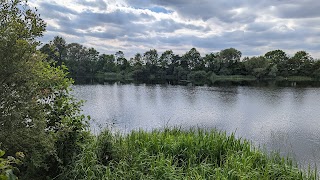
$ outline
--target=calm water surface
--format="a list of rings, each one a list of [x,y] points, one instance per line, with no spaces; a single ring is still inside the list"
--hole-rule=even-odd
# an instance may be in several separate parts
[[[252,141],[255,145],[263,147],[267,150],[279,151],[284,155],[288,154],[296,159],[301,166],[319,164],[320,160],[320,88],[274,87],[257,87],[239,86],[217,87],[197,87],[162,85],[139,85],[129,84],[123,85],[115,83],[107,85],[76,85],[73,87],[75,96],[86,101],[83,107],[83,113],[92,117],[95,121],[90,124],[93,132],[99,132],[102,128],[110,126],[121,132],[126,133],[132,130],[141,128],[147,130],[171,126],[215,128],[226,131],[227,133],[236,132],[237,136],[245,138]]]

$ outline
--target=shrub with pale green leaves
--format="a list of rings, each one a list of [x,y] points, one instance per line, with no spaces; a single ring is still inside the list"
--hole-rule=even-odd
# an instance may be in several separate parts
[[[5,158],[2,157],[5,155],[5,151],[1,150],[0,151],[0,180],[14,180],[18,179],[16,175],[16,173],[19,173],[19,169],[15,166],[18,166],[22,164],[22,160],[24,159],[24,155],[22,152],[18,152],[16,153],[16,157],[8,156]]]

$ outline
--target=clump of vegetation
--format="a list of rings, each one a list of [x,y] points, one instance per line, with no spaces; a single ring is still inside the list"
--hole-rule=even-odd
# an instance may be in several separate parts
[[[15,166],[17,166],[21,165],[24,158],[24,154],[21,152],[17,152],[15,157],[9,156],[6,158],[1,158],[5,155],[5,151],[0,150],[0,180],[14,180],[18,179],[16,175],[19,173],[19,169]]]
[[[16,152],[22,152],[26,155],[23,165],[19,167],[21,179],[52,179],[61,173],[72,161],[75,155],[79,153],[81,149],[80,145],[86,137],[87,133],[87,125],[86,118],[79,113],[81,102],[76,101],[69,93],[72,80],[66,77],[67,71],[66,66],[58,66],[54,63],[50,63],[45,60],[46,56],[40,53],[37,49],[39,43],[36,39],[42,35],[45,29],[46,24],[35,11],[28,6],[26,1],[18,0],[0,0],[0,70],[0,148],[6,151],[4,160],[14,156]]]
[[[65,178],[81,179],[317,179],[316,173],[306,173],[302,171],[289,159],[283,158],[276,154],[268,156],[258,149],[252,146],[250,142],[242,139],[237,139],[234,134],[228,135],[226,133],[213,130],[206,130],[196,129],[184,130],[177,128],[172,129],[156,130],[151,132],[139,131],[134,131],[126,135],[112,134],[107,130],[95,137],[85,145],[83,152],[79,154],[71,169],[65,176]]]

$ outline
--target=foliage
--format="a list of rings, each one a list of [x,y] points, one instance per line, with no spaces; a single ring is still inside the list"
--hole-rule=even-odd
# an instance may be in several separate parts
[[[79,114],[81,103],[76,101],[69,93],[72,80],[67,78],[66,66],[58,66],[53,63],[45,62],[46,57],[35,49],[39,43],[35,39],[41,35],[45,29],[45,24],[38,14],[33,10],[28,7],[26,1],[16,0],[1,0],[0,9],[0,69],[0,142],[1,148],[7,152],[8,157],[12,156],[17,152],[22,152],[26,155],[24,164],[20,167],[21,173],[23,179],[39,179],[52,178],[58,175],[67,165],[71,163],[72,159],[81,149],[80,144],[86,136],[87,123],[85,121],[85,117]],[[61,61],[63,50],[58,50],[58,56]],[[58,39],[62,44],[64,39]],[[65,48],[62,45],[60,49]]]
[[[23,3],[17,0],[11,1],[2,1],[0,8],[1,23],[0,28],[1,35],[0,38],[0,58],[1,62],[0,83],[0,140],[2,148],[6,150],[8,154],[12,156],[15,152],[24,151],[29,158],[29,151],[33,151],[35,147],[41,148],[45,151],[51,148],[44,145],[43,141],[50,141],[50,138],[46,139],[43,131],[37,131],[45,128],[44,113],[37,113],[40,107],[36,100],[36,96],[41,96],[39,86],[33,88],[34,80],[37,76],[32,72],[37,56],[34,56],[35,48],[38,43],[34,39],[41,34],[45,26],[44,22]],[[37,164],[38,162],[36,157],[32,160]],[[20,5],[24,8],[19,8]],[[45,152],[40,153],[45,155]]]
[[[18,172],[19,174],[19,169],[14,166],[17,165],[21,165],[24,158],[24,154],[21,152],[17,152],[15,156],[17,157],[8,156],[5,160],[3,157],[5,155],[5,151],[0,150],[0,180],[14,180],[18,179],[16,175]]]
[[[156,65],[158,64],[158,55],[157,50],[153,49],[148,50],[150,51],[145,52],[143,56],[144,60],[147,63],[145,64]]]
[[[241,139],[237,139],[234,134],[228,135],[223,132],[219,132],[215,130],[208,130],[196,129],[184,130],[177,128],[172,129],[154,130],[152,132],[138,131],[134,131],[126,135],[114,134],[107,130],[96,137],[92,137],[68,172],[64,174],[63,178],[68,179],[316,179],[316,174],[303,172],[289,159],[280,157],[278,154],[268,156],[252,146],[250,142]]]
[[[51,57],[59,64],[62,56],[62,62],[66,64],[70,70],[70,77],[98,77],[107,80],[119,81],[119,75],[123,76],[127,80],[133,79],[137,81],[148,82],[163,82],[176,83],[188,81],[195,82],[193,78],[195,73],[199,71],[205,71],[207,76],[201,76],[202,79],[196,80],[202,84],[205,82],[212,81],[210,76],[208,76],[212,72],[218,76],[250,76],[254,76],[257,80],[286,78],[293,76],[304,76],[319,79],[319,64],[306,51],[298,51],[293,57],[289,57],[284,51],[280,50],[269,51],[263,56],[246,57],[241,60],[242,52],[234,48],[227,48],[215,53],[210,53],[202,57],[200,53],[196,48],[192,48],[182,56],[174,54],[172,50],[164,51],[160,56],[156,49],[151,49],[142,54],[138,53],[129,60],[126,59],[123,52],[119,51],[114,54],[100,54],[93,48],[87,48],[77,43],[72,43],[63,45],[65,42],[62,37],[56,36],[53,41],[43,46],[41,51]],[[67,52],[60,56],[60,52]],[[229,78],[217,78],[229,80]],[[110,73],[115,75],[110,77]],[[63,46],[64,50],[60,50]]]
[[[203,71],[194,71],[189,74],[188,79],[190,79],[193,83],[198,84],[205,84],[207,79],[207,75],[208,76],[206,72],[202,70]]]

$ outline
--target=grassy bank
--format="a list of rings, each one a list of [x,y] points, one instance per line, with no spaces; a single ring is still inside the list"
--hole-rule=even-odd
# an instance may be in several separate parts
[[[223,75],[218,76],[216,75],[212,75],[210,78],[210,79],[212,82],[219,81],[256,81],[257,79],[256,77],[252,76],[236,75],[223,76]]]
[[[114,135],[107,131],[102,132],[98,137],[92,137],[84,147],[83,151],[77,158],[68,171],[62,178],[69,179],[317,179],[315,174],[308,172],[303,172],[291,161],[276,155],[268,156],[259,150],[253,147],[250,142],[236,138],[233,134],[229,136],[224,133],[215,130],[207,131],[199,129],[183,130],[175,128],[173,129],[155,130],[151,132],[139,131],[134,131],[127,135]]]
[[[171,76],[166,76],[162,79],[156,78],[147,78],[144,80],[135,80],[132,76],[132,74],[118,73],[105,73],[103,74],[98,74],[92,78],[100,79],[98,80],[103,81],[109,81],[132,82],[155,82],[161,84],[169,81],[174,82],[181,82],[182,84],[187,83],[200,84],[205,84],[209,82],[213,83],[216,82],[241,82],[245,81],[249,82],[258,81],[287,81],[302,82],[319,81],[319,79],[314,78],[306,76],[294,76],[282,77],[280,76],[272,78],[271,77],[267,78],[262,78],[260,79],[256,77],[249,75],[218,75],[207,73],[203,73],[201,77],[195,77],[191,76],[186,79],[182,80],[173,79]]]
[[[284,81],[282,80],[291,81],[319,81],[319,79],[311,78],[313,77],[301,76],[290,76],[285,78],[283,77],[279,77],[275,80]]]
[[[104,73],[100,74],[102,73],[96,75],[95,78],[101,79],[107,81],[131,81],[135,80],[130,76],[132,76],[131,74],[119,73],[113,73],[109,72],[111,73]]]

